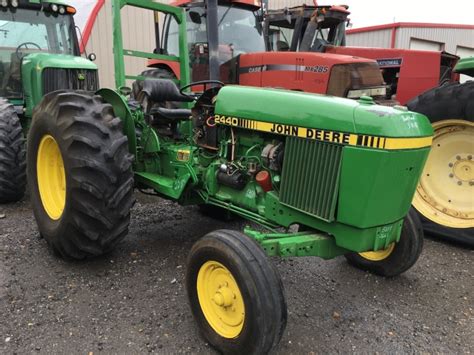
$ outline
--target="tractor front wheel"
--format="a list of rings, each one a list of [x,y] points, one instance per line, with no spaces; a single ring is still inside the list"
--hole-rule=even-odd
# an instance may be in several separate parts
[[[239,232],[227,230],[219,230],[208,234],[195,243],[188,259],[186,285],[192,312],[203,335],[209,343],[222,353],[265,354],[277,345],[285,329],[287,314],[283,288],[279,274],[256,242]]]
[[[0,203],[4,203],[15,202],[19,200],[24,196],[26,183],[26,159],[25,142],[20,121],[12,105],[4,99],[0,99]]]
[[[130,210],[134,201],[133,194],[132,156],[128,153],[128,142],[122,131],[121,119],[115,117],[111,106],[103,102],[100,97],[78,92],[62,92],[46,95],[34,112],[32,125],[28,137],[28,181],[33,209],[40,233],[57,254],[67,259],[82,259],[103,254],[109,251],[127,234],[130,218]]]
[[[399,242],[390,244],[388,248],[383,250],[347,254],[345,256],[350,264],[360,269],[368,271],[381,276],[390,277],[396,276],[406,271],[414,265],[418,259],[421,253],[423,245],[423,228],[415,210],[411,208],[403,223],[401,234]]]

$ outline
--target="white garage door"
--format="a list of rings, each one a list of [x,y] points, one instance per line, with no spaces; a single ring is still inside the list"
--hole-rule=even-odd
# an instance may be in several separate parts
[[[442,49],[442,43],[431,41],[414,38],[410,38],[410,49],[420,50],[435,51],[441,51]]]
[[[457,46],[456,51],[456,55],[457,55],[462,58],[473,56],[474,56],[474,48],[463,47],[461,46]],[[474,79],[466,75],[461,75],[460,80],[461,84],[462,83],[468,80],[472,80]]]

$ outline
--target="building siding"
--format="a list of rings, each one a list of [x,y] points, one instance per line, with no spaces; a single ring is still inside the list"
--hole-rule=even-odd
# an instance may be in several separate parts
[[[114,73],[113,40],[112,23],[112,0],[106,0],[98,15],[86,47],[87,53],[95,53],[97,57],[96,63],[99,69],[99,78],[101,87],[115,88]],[[122,21],[124,49],[136,50],[150,52],[155,48],[154,30],[153,23],[153,15],[151,11],[144,10],[139,8],[125,7],[122,11]],[[127,74],[133,75],[137,75],[146,69],[146,59],[130,57],[125,57],[125,70]],[[129,81],[127,85],[132,84]]]
[[[410,48],[410,42],[412,38],[430,41],[438,42],[442,44],[445,51],[455,54],[457,45],[470,48],[474,48],[474,30],[464,29],[431,28],[400,28],[397,30],[396,45],[397,48]]]
[[[424,41],[439,43],[444,51],[455,54],[457,53],[459,47],[470,49],[474,49],[474,29],[450,28],[414,27],[401,27],[395,29],[396,33],[395,48],[405,49],[409,49],[411,44],[414,39]],[[390,48],[391,42],[392,29],[381,29],[366,31],[360,31],[364,29],[358,29],[357,33],[347,33],[347,43],[351,46],[379,47],[386,48]]]
[[[269,8],[272,9],[277,9],[287,7],[291,7],[301,5],[305,3],[308,4],[312,4],[312,0],[301,1],[303,0],[269,0]]]
[[[377,31],[369,32],[364,32],[351,34],[347,36],[347,45],[350,46],[381,47],[387,48],[390,47],[391,39],[391,35],[392,31],[389,29]]]

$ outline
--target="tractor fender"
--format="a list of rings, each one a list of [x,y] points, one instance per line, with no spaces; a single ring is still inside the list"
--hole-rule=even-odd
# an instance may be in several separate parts
[[[147,65],[148,68],[154,68],[166,70],[173,73],[176,77],[178,79],[180,79],[181,74],[180,65],[178,62],[167,61],[154,59],[149,59]]]
[[[137,140],[133,116],[131,111],[128,105],[125,97],[121,95],[117,92],[111,89],[104,88],[97,91],[95,94],[101,96],[103,100],[112,106],[114,111],[115,115],[121,119],[123,123],[123,133],[128,137],[129,152],[135,156],[137,156]]]

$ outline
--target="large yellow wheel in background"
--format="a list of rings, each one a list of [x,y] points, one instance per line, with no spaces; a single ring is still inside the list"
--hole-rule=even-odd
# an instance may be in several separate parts
[[[439,224],[455,228],[469,228],[474,227],[474,123],[462,120],[445,120],[432,123],[435,131],[432,148],[423,172],[413,203],[414,207],[427,218]]]
[[[52,136],[48,134],[41,139],[38,150],[37,159],[37,171],[38,187],[44,209],[52,220],[58,220],[63,213],[66,201],[66,179],[63,159],[58,145],[56,141]]]
[[[211,345],[223,353],[254,354],[266,354],[277,345],[283,333],[286,323],[286,304],[281,280],[279,274],[270,262],[261,248],[256,242],[240,232],[227,230],[219,230],[210,233],[196,242],[192,248],[187,262],[186,286],[192,312],[201,332]]]
[[[411,111],[422,113],[427,116],[434,128],[434,139],[431,152],[414,198],[413,205],[420,214],[425,231],[432,235],[474,246],[474,187],[473,183],[474,135],[474,81],[468,81],[464,83],[447,83],[429,90],[416,97],[406,104]]]

